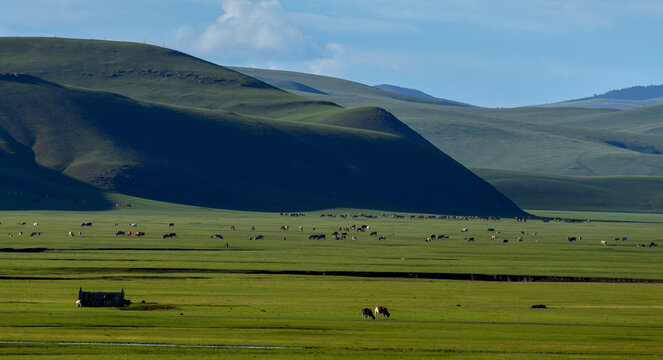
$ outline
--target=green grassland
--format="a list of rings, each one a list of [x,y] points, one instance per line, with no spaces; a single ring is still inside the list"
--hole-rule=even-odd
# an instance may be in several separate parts
[[[1,249],[47,248],[42,252],[0,252],[0,356],[4,358],[162,358],[378,358],[539,359],[655,359],[663,350],[663,333],[660,298],[663,293],[662,283],[516,282],[470,281],[417,278],[418,273],[563,276],[663,280],[663,248],[635,246],[663,241],[663,219],[659,214],[541,213],[546,216],[594,219],[578,223],[502,220],[421,219],[403,213],[404,218],[381,217],[392,213],[373,210],[335,209],[294,217],[271,213],[242,212],[182,206],[112,194],[117,210],[92,212],[37,211],[0,212]],[[88,291],[123,291],[135,304],[123,310],[112,308],[74,308],[78,287]],[[352,225],[367,225],[388,239],[352,232],[358,240],[331,240],[331,232]],[[361,320],[361,308],[387,305],[392,315],[389,319]],[[145,237],[114,236],[117,230],[146,232]],[[134,344],[212,345],[206,348],[138,345]],[[356,215],[364,213],[378,218],[341,218],[342,214]],[[327,240],[308,240],[308,234],[327,234]],[[432,234],[447,234],[450,239],[423,240]],[[583,236],[580,242],[567,243],[566,235]],[[162,234],[177,232],[176,238],[162,239]],[[534,304],[545,304],[547,309],[531,309]],[[97,345],[84,343],[126,343],[122,345]],[[43,234],[38,237],[26,236],[35,230]],[[290,226],[288,232],[279,229],[282,224]],[[223,234],[223,241],[208,235]],[[265,240],[248,240],[262,234]],[[93,227],[79,227],[89,220]],[[475,236],[474,244],[463,240]]]

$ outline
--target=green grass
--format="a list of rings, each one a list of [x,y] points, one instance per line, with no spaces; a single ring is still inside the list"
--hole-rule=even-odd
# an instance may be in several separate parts
[[[0,212],[0,233],[14,233],[13,237],[2,237],[0,248],[45,247],[51,249],[40,253],[0,252],[0,340],[28,342],[15,344],[0,343],[2,358],[39,357],[115,358],[125,356],[148,358],[254,358],[385,358],[532,359],[578,358],[583,359],[652,359],[662,352],[663,328],[659,300],[663,292],[663,283],[565,283],[456,281],[431,279],[258,274],[254,271],[295,271],[430,272],[663,279],[663,248],[635,247],[636,243],[663,242],[663,222],[659,214],[575,213],[540,213],[544,215],[594,219],[581,223],[433,219],[383,218],[381,211],[341,209],[307,213],[302,217],[188,207],[113,195],[116,201],[133,207],[101,212]],[[112,308],[74,308],[74,301],[79,287],[89,291],[118,291],[123,287],[127,296],[139,311],[122,311]],[[358,240],[307,240],[309,233],[329,233],[352,224],[365,224],[388,238],[385,242],[358,232]],[[285,349],[151,347],[143,346],[58,345],[54,342],[149,343],[245,346],[279,346]],[[391,319],[361,320],[360,308],[386,305],[392,314]],[[117,229],[146,231],[146,237],[115,237]],[[17,237],[17,231],[30,232],[36,220],[42,237]],[[377,214],[377,219],[340,219],[340,214]],[[450,239],[424,243],[424,238],[432,234],[449,234]],[[570,234],[582,236],[582,241],[571,245],[564,239]],[[488,226],[497,229],[500,240],[489,240]],[[162,240],[162,233],[177,232],[177,238]],[[248,240],[257,234],[265,235],[265,241]],[[80,228],[83,221],[93,221],[92,228]],[[208,238],[215,233],[223,234],[223,241]],[[462,240],[469,235],[477,238],[474,244]],[[534,304],[545,304],[548,309],[530,309]],[[81,236],[69,237],[67,231],[83,232]],[[337,214],[336,218],[321,218],[319,214]],[[280,225],[290,225],[289,232],[279,230]],[[628,241],[613,241],[616,237],[628,236]],[[469,227],[469,233],[460,233],[460,227]],[[605,248],[599,241],[610,240]]]

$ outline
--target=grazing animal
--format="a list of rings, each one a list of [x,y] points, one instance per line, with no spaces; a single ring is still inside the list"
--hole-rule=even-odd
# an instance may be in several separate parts
[[[280,226],[280,230],[287,231],[289,230],[289,226]]]
[[[255,237],[255,240],[260,240],[264,239],[264,236],[263,235],[259,235]]]
[[[467,228],[463,228],[462,227],[461,232],[468,232],[469,229]]]
[[[230,230],[234,231],[235,230],[235,226],[233,225],[231,225],[230,228]]]
[[[603,246],[607,246],[606,243],[606,241],[605,240],[601,240],[601,245]]]
[[[163,239],[166,239],[172,237],[176,237],[176,233],[168,233],[170,234],[165,234],[163,235]]]
[[[432,238],[428,237],[425,241],[426,242],[432,242]]]
[[[379,234],[376,232],[370,232],[369,236],[376,236]]]
[[[473,237],[471,237],[466,241],[470,242],[474,242],[475,240],[475,238]]]
[[[76,307],[82,307],[82,303],[80,299],[77,299],[76,302]]]
[[[119,231],[114,235],[116,236],[125,235],[125,231]]]
[[[71,237],[74,237],[74,233],[71,231],[69,233],[68,231],[68,235]]]
[[[578,239],[574,236],[567,236],[567,241],[570,242],[574,242]]]
[[[357,237],[356,236],[352,236],[352,240],[357,240]]]
[[[509,240],[508,239],[504,239],[503,242],[504,243],[508,243]]]
[[[493,228],[490,228],[486,229],[490,232],[492,232],[496,230]]]
[[[113,223],[112,227],[116,227],[119,226],[119,223],[115,222],[116,223]]]
[[[386,236],[382,235],[383,236],[379,236],[379,240],[386,240]]]
[[[214,237],[218,239],[223,239],[223,236],[220,234],[216,234]]]
[[[132,223],[131,222],[130,227],[137,227],[137,224],[136,223]]]
[[[382,315],[384,317],[389,318],[390,316],[390,314],[386,307],[380,306],[376,306],[375,310],[374,311],[376,316]]]
[[[375,320],[375,317],[372,312],[369,308],[363,308],[362,311],[362,319],[368,319],[369,317]]]
[[[649,245],[649,247],[656,247],[659,245],[654,242],[651,242]]]
[[[298,229],[299,231],[303,231],[303,227],[301,226],[299,226]]]
[[[34,222],[33,225],[33,226],[37,226],[40,224],[38,222]]]
[[[173,227],[174,225],[174,223],[169,223],[169,227]]]
[[[92,223],[90,222],[84,222],[86,223],[82,223],[81,226],[82,227],[87,227],[92,226]]]

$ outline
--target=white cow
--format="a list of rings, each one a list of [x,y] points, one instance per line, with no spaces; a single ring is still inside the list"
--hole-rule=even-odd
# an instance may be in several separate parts
[[[76,302],[76,307],[82,307],[82,304],[80,299],[77,299]]]

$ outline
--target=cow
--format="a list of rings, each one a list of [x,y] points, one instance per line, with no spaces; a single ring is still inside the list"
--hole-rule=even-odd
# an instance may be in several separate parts
[[[428,237],[425,241],[426,242],[432,242],[432,238]]]
[[[68,235],[71,237],[74,237],[74,233],[71,231],[69,233],[68,231]]]
[[[386,236],[382,235],[383,236],[379,236],[379,240],[386,240]]]
[[[509,240],[508,239],[504,239],[503,242],[504,243],[508,243]]]
[[[376,306],[374,311],[376,316],[382,315],[384,317],[389,318],[390,316],[390,314],[386,307],[380,306]]]
[[[467,228],[463,228],[462,227],[461,232],[467,232],[470,230]]]
[[[606,241],[605,240],[601,240],[601,245],[603,246],[607,246],[606,243]]]
[[[82,227],[87,227],[92,226],[92,223],[90,222],[84,222],[86,223],[82,223],[81,226]]]
[[[577,240],[576,236],[567,236],[567,240],[570,244],[570,242],[575,242]]]
[[[255,240],[260,240],[264,239],[264,236],[263,235],[259,235],[255,237]]]
[[[375,320],[375,317],[372,312],[369,308],[363,308],[362,311],[362,319],[368,319],[369,317]]]
[[[369,236],[377,236],[378,234],[375,230],[374,232],[370,232]]]
[[[217,234],[213,236],[218,239],[223,239],[223,236],[221,234]]]
[[[114,235],[116,236],[125,235],[125,231],[119,231]]]
[[[654,242],[651,242],[649,245],[649,247],[656,247],[659,245]]]
[[[299,226],[298,229],[299,231],[303,231],[303,227],[301,226]]]
[[[474,242],[475,240],[475,238],[473,237],[469,237],[467,241],[470,242]]]
[[[234,231],[235,230],[235,226],[233,225],[231,225],[230,228],[230,230]]]
[[[283,225],[284,226],[280,226],[280,230],[284,231],[288,231],[289,230],[289,226]]]
[[[131,227],[137,227],[137,224],[136,223],[132,223],[128,225]]]
[[[34,222],[33,225],[33,226],[37,226],[40,224],[38,222]]]
[[[169,227],[174,227],[174,223],[169,223]]]
[[[357,236],[352,236],[352,240],[357,240]]]
[[[82,307],[82,303],[80,299],[77,299],[76,301],[76,305],[77,309],[78,307]]]

